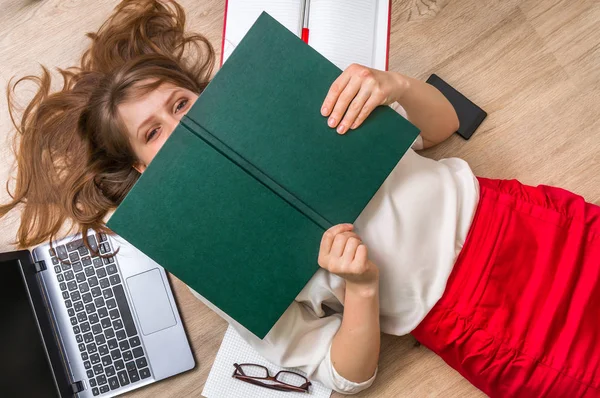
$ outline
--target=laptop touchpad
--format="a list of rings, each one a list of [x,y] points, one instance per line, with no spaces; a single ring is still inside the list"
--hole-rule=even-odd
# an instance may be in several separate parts
[[[158,268],[127,278],[127,283],[136,313],[144,335],[148,335],[156,332],[176,325],[176,320],[167,294],[162,276]]]

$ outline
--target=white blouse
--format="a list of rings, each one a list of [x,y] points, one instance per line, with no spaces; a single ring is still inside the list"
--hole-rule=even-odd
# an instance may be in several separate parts
[[[354,223],[355,230],[369,249],[369,257],[380,269],[380,324],[382,332],[397,335],[409,334],[423,319],[442,295],[456,258],[464,243],[479,199],[479,185],[466,161],[454,158],[437,161],[422,157],[410,148]],[[345,290],[345,280],[320,268],[262,341],[195,291],[191,292],[235,327],[242,337],[266,359],[279,366],[298,368],[306,372],[309,379],[318,381],[338,392],[352,394],[364,390],[374,382],[377,372],[367,381],[360,383],[352,382],[339,375],[333,366],[330,356],[332,341],[341,324]],[[415,149],[422,149],[422,139],[417,139],[413,145]],[[405,111],[395,103],[393,108],[405,117]]]

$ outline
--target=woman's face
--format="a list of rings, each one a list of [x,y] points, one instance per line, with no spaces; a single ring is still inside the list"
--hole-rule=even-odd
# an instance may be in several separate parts
[[[142,174],[178,124],[183,115],[185,115],[197,99],[198,95],[186,89],[178,87],[169,83],[164,83],[156,89],[141,97],[121,104],[118,108],[119,114],[126,127],[130,142],[139,162],[133,166]]]

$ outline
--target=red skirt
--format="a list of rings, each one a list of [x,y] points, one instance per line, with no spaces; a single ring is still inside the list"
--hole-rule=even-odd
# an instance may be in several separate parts
[[[600,397],[600,207],[586,202],[582,197],[561,189],[544,186],[532,187],[523,185],[514,180],[506,181],[479,179],[481,190],[480,201],[468,236],[449,279],[443,296],[413,333],[418,340],[440,356],[473,384],[491,397],[568,397]]]

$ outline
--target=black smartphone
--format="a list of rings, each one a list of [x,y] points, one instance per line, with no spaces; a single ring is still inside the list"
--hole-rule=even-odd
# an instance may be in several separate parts
[[[486,117],[487,113],[435,74],[432,74],[427,80],[426,82],[437,88],[449,101],[456,111],[459,121],[459,128],[457,133],[466,140],[468,140]]]

